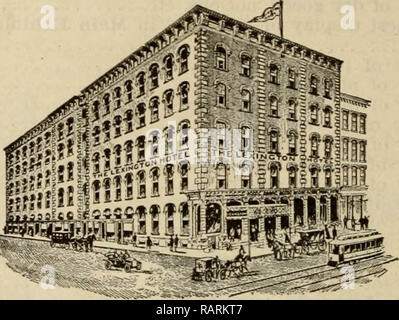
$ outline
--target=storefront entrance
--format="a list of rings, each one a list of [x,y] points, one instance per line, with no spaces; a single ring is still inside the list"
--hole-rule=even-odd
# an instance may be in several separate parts
[[[253,241],[259,241],[259,219],[251,219],[250,222],[250,240]]]
[[[265,224],[265,231],[266,235],[268,235],[275,234],[276,226],[276,218],[274,217],[267,217],[264,222]]]
[[[240,219],[230,219],[226,221],[227,230],[227,234],[230,240],[241,240],[242,230],[242,220]]]

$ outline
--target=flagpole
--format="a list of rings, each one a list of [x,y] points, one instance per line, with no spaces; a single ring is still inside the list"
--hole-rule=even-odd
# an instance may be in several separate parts
[[[280,0],[280,13],[279,17],[280,21],[280,33],[282,39],[283,37],[283,0]]]

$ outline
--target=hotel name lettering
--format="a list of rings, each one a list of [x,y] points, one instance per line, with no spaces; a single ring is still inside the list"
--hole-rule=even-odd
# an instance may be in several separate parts
[[[103,172],[97,173],[93,173],[93,177],[96,178],[112,177],[113,176],[131,172],[141,170],[145,168],[150,168],[164,164],[174,164],[178,163],[177,159],[182,160],[182,157],[179,155],[171,155],[166,157],[162,157],[148,161],[143,161],[132,164],[111,169]],[[235,158],[232,152],[225,152],[223,162],[226,163],[226,157],[232,156],[232,164],[234,164],[239,158],[241,162],[244,159],[256,161],[262,160],[269,161],[276,161],[287,162],[287,161],[299,163],[299,156],[283,155],[276,154],[254,153],[249,154],[245,158],[236,156]],[[331,164],[334,162],[330,159],[322,158],[307,157],[305,161],[309,162]],[[191,162],[192,159],[186,159]]]

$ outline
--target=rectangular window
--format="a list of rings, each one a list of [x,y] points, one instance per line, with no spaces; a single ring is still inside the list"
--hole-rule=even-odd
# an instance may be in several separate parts
[[[356,132],[357,132],[358,128],[358,118],[357,114],[352,114],[351,125],[351,131]]]
[[[343,111],[342,114],[342,128],[343,130],[347,130],[349,129],[349,125],[348,121],[349,115],[348,111]]]

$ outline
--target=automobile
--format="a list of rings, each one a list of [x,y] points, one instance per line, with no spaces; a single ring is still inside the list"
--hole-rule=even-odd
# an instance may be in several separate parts
[[[106,259],[105,262],[105,267],[108,271],[112,268],[123,268],[128,274],[133,269],[137,270],[137,271],[141,270],[142,266],[142,263],[138,260],[130,256],[128,252],[125,252],[110,251],[105,254]]]
[[[61,231],[56,231],[58,232],[53,232],[51,235],[50,246],[53,247],[59,246],[60,247],[67,249],[70,247],[71,237],[72,239],[72,234],[71,232]]]

